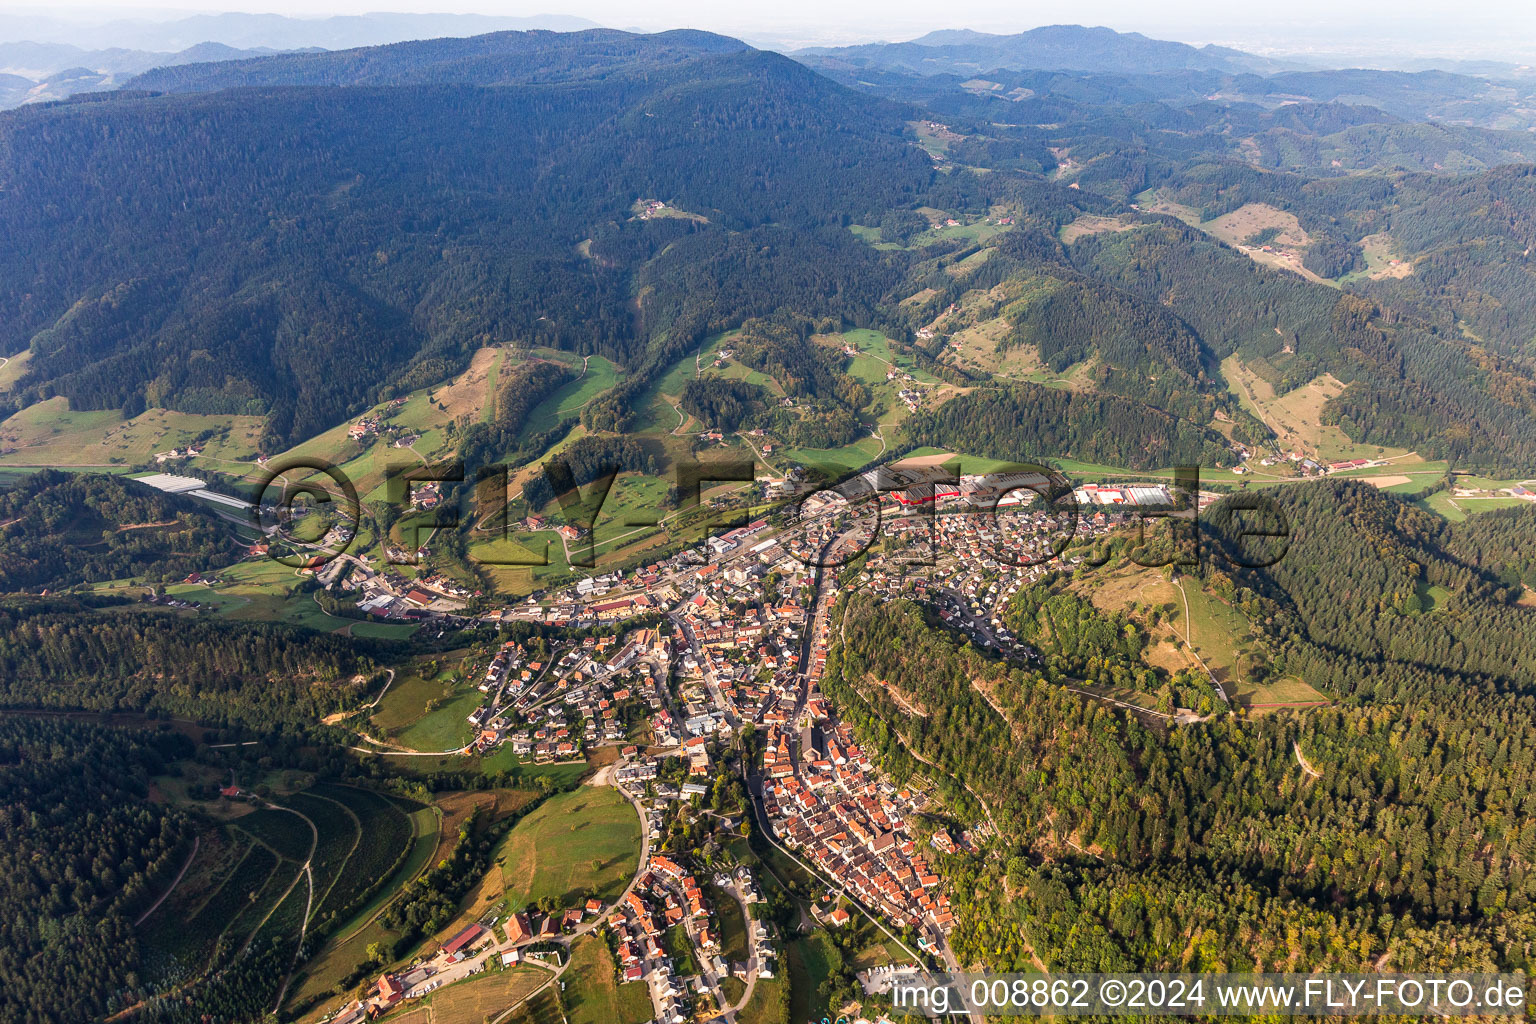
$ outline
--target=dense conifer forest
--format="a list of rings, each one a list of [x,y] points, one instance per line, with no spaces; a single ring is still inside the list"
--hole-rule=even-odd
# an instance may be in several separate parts
[[[79,601],[68,599],[10,600],[0,605],[0,703],[7,707],[64,710],[154,710],[216,723],[230,721],[249,724],[310,723],[346,705],[350,677],[371,669],[368,645],[355,639],[319,634],[278,624],[242,623],[183,616],[165,610],[135,611],[118,599]]]
[[[0,592],[54,588],[113,579],[137,577],[152,581],[181,577],[227,560],[235,553],[230,528],[197,503],[111,476],[44,471],[31,475],[16,486],[0,493]]]
[[[0,716],[0,816],[6,836],[0,887],[0,970],[8,980],[0,994],[0,1017],[23,1024],[100,1019],[121,1006],[123,994],[139,989],[140,947],[131,920],[175,874],[192,842],[193,824],[182,812],[148,802],[148,778],[192,746],[183,735],[101,727],[42,718]]]
[[[1291,488],[1286,502],[1306,543],[1335,544],[1368,529],[1358,557],[1282,559],[1295,567],[1270,579],[1285,608],[1262,620],[1281,663],[1340,699],[1337,707],[1305,715],[1222,716],[1195,727],[1156,729],[1062,688],[1132,672],[1138,645],[1134,632],[1060,595],[1021,593],[1015,623],[1047,656],[1040,669],[1013,667],[973,650],[914,606],[853,595],[843,608],[844,640],[829,663],[827,690],[897,772],[923,771],[920,761],[944,766],[959,806],[980,800],[1017,850],[1000,864],[961,863],[962,893],[1007,887],[1020,902],[965,896],[960,953],[1000,969],[1028,969],[1030,949],[1052,967],[1077,970],[1369,968],[1427,969],[1448,963],[1524,970],[1531,954],[1533,835],[1528,790],[1536,764],[1536,706],[1518,682],[1524,624],[1499,614],[1504,592],[1479,582],[1480,566],[1460,567],[1464,617],[1444,623],[1490,656],[1454,672],[1436,666],[1431,616],[1397,612],[1389,580],[1362,575],[1365,565],[1404,564],[1414,556],[1390,499],[1325,485]],[[1368,594],[1374,608],[1355,608],[1356,636],[1332,627],[1333,599]],[[1372,640],[1369,629],[1385,615],[1402,630],[1394,640]],[[894,685],[919,716],[901,712],[883,687]],[[1319,527],[1343,523],[1330,537]]]

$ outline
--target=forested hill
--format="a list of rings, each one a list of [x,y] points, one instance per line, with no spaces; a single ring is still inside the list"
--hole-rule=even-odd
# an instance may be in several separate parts
[[[322,53],[286,54],[201,65],[188,64],[154,69],[132,79],[124,89],[169,92],[209,91],[240,86],[458,84],[491,85],[528,84],[604,78],[640,68],[662,69],[705,56],[736,53],[750,48],[738,40],[702,31],[678,30],[648,35],[605,29],[563,33],[546,31],[502,32],[470,37],[429,39]]]
[[[0,121],[0,352],[15,353],[31,343],[34,356],[13,400],[21,404],[62,393],[75,409],[169,407],[191,412],[268,413],[268,440],[277,448],[312,435],[370,404],[413,364],[435,381],[487,341],[511,340],[600,353],[627,365],[648,346],[650,326],[636,322],[631,279],[637,268],[678,238],[768,224],[802,234],[912,202],[933,179],[930,159],[902,139],[904,111],[885,101],[853,93],[780,56],[745,50],[572,83],[496,88],[456,85],[238,90],[206,95],[117,98],[12,111]],[[637,202],[660,199],[694,217],[647,220],[634,215]],[[758,248],[753,261],[758,280],[772,280],[777,256]],[[716,253],[705,244],[688,250],[709,261]]]
[[[80,583],[137,577],[153,580],[184,577],[187,573],[226,561],[233,555],[233,536],[229,527],[195,502],[110,475],[72,474],[46,470],[33,475],[0,494],[0,592],[62,587]]]
[[[1166,732],[1064,688],[1128,677],[1142,665],[1137,627],[1123,617],[1099,613],[1074,589],[1082,570],[1021,589],[1008,606],[1007,619],[1042,655],[1026,665],[990,657],[916,605],[856,592],[840,601],[842,620],[823,686],[899,779],[943,765],[939,783],[961,801],[980,796],[1003,837],[1002,855],[970,860],[952,882],[957,908],[956,955],[994,970],[1028,970],[1035,956],[1057,970],[1126,970],[1427,969],[1430,965],[1529,970],[1533,879],[1532,779],[1536,777],[1536,720],[1531,609],[1515,605],[1531,566],[1527,542],[1536,511],[1523,509],[1451,524],[1362,482],[1320,481],[1268,490],[1287,516],[1291,549],[1265,570],[1235,571],[1217,556],[1185,588],[1203,587],[1244,610],[1275,674],[1304,678],[1336,705],[1299,714],[1226,715]],[[1220,541],[1227,520],[1220,505],[1201,515]]]
[[[1530,569],[1528,547],[1536,512],[1523,508],[1452,525],[1406,500],[1359,481],[1322,481],[1268,491],[1284,513],[1290,538],[1284,557],[1264,569],[1230,570],[1234,595],[1273,638],[1277,658],[1316,687],[1330,693],[1390,701],[1421,700],[1443,691],[1536,694],[1536,617],[1518,601]]]

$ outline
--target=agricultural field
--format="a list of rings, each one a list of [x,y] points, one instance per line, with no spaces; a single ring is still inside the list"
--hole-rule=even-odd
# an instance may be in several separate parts
[[[569,1024],[645,1024],[654,1017],[647,985],[643,982],[618,984],[616,962],[601,935],[590,934],[577,940],[572,946],[569,967],[564,977],[567,984],[562,999]]]
[[[623,371],[604,357],[594,355],[586,358],[585,368],[578,367],[582,375],[558,389],[531,412],[523,431],[525,435],[532,436],[554,427],[563,419],[579,415],[581,411],[590,401],[619,383],[623,376]]]
[[[235,917],[261,897],[274,903],[281,890],[270,896],[266,891],[269,880],[276,873],[291,881],[297,866],[282,872],[279,858],[269,849],[236,834],[214,828],[200,837],[196,855],[182,880],[160,906],[139,923],[140,934],[146,950],[146,963],[154,977],[164,982],[196,976],[211,965],[209,958],[220,936],[225,935]],[[229,936],[243,942],[249,932]]]
[[[1360,243],[1366,267],[1341,277],[1340,282],[1347,283],[1364,278],[1375,280],[1410,277],[1415,270],[1412,260],[1399,258],[1390,235],[1385,233],[1378,233],[1363,237]]]
[[[1068,245],[1082,237],[1107,232],[1116,232],[1130,230],[1137,226],[1133,218],[1123,215],[1113,217],[1088,214],[1084,214],[1060,229],[1058,236],[1063,245]]]
[[[469,367],[445,386],[438,386],[432,395],[449,423],[461,419],[482,420],[487,418],[492,410],[495,381],[508,354],[500,348],[482,347],[473,354]]]
[[[443,988],[411,1006],[414,1013],[422,1007],[430,1008],[430,1024],[484,1024],[525,1000],[535,991],[549,983],[552,976],[549,971],[534,966],[515,966],[502,970],[493,970]]]
[[[703,363],[700,376],[715,376],[739,380],[762,387],[776,398],[785,396],[785,390],[778,380],[759,370],[754,369],[741,362],[732,359],[726,361],[722,367],[709,363]]]
[[[941,222],[934,229],[915,236],[908,248],[914,248],[940,241],[960,240],[982,244],[988,242],[1008,229],[995,223],[989,223],[985,218],[953,225]]]
[[[930,228],[912,235],[906,246],[894,241],[885,241],[879,226],[850,225],[849,230],[860,239],[878,250],[918,249],[936,242],[957,240],[983,244],[1009,229],[988,217],[963,221],[944,212],[930,207],[922,207],[916,211],[928,217]],[[943,140],[935,138],[926,128],[918,128],[923,147],[948,145]],[[929,152],[936,155],[943,150],[930,148]],[[948,224],[953,219],[958,223]]]
[[[1238,611],[1219,599],[1205,592],[1192,582],[1185,582],[1181,587],[1183,600],[1188,606],[1187,616],[1179,621],[1177,630],[1222,683],[1231,678],[1246,635],[1250,628],[1248,621]]]
[[[393,738],[401,745],[412,750],[431,751],[454,751],[464,748],[474,737],[474,729],[466,717],[477,708],[484,696],[471,684],[464,682],[458,684],[451,696],[439,706],[427,711],[417,719],[395,733]]]
[[[546,898],[553,898],[562,906],[573,906],[588,893],[609,901],[621,894],[636,869],[642,844],[640,820],[632,805],[613,788],[586,786],[551,797],[514,827],[497,854],[504,888],[511,910],[519,911]]]
[[[464,652],[456,651],[429,658],[419,658],[396,668],[397,675],[371,711],[370,723],[376,735],[388,735],[406,727],[422,717],[429,702],[450,699],[462,685],[458,673],[448,667],[464,656]]]
[[[376,942],[388,949],[400,936],[381,925],[378,917],[406,883],[412,880],[434,862],[450,852],[462,817],[438,808],[455,803],[456,793],[439,797],[436,807],[418,807],[405,817],[409,845],[402,850],[394,847],[398,824],[391,822],[383,826],[391,838],[375,850],[362,843],[331,894],[333,898],[314,918],[327,925],[329,940],[305,963],[293,982],[286,1005],[291,1012],[306,1012],[311,1005],[324,1008],[327,997],[334,994],[341,980],[367,959],[367,947]],[[315,790],[348,803],[367,828],[375,827],[375,819],[387,805],[403,816],[405,811],[387,798],[371,792],[328,784]],[[389,866],[385,861],[393,852],[396,865],[385,878],[382,874]],[[345,904],[350,908],[335,914],[330,908]],[[484,793],[485,802],[494,802],[493,794]]]
[[[1263,203],[1249,203],[1234,211],[1199,225],[1203,231],[1231,245],[1251,245],[1250,239],[1274,232],[1267,243],[1274,248],[1296,250],[1308,245],[1311,239],[1301,226],[1295,215]]]
[[[96,468],[148,464],[155,454],[188,444],[199,437],[206,437],[207,446],[200,460],[228,464],[242,475],[252,463],[263,419],[257,416],[199,415],[154,408],[126,421],[118,410],[72,411],[66,398],[60,396],[41,401],[0,422],[0,448],[18,449],[0,458],[0,465]]]
[[[911,961],[911,956],[881,930],[868,922],[863,916],[855,914],[845,929],[852,929],[857,953],[851,962],[857,971],[871,967]]]
[[[303,797],[314,805],[318,813],[335,815],[337,807],[354,825],[358,839],[347,850],[315,904],[315,920],[323,924],[329,920],[339,920],[356,911],[374,890],[380,880],[392,877],[409,859],[419,824],[395,803],[382,795],[358,788],[327,784],[291,799],[296,801]]]
[[[316,845],[316,831],[303,813],[269,807],[262,807],[250,814],[244,816],[232,827],[272,850],[282,857],[301,864],[309,858],[311,849]]]
[[[853,224],[849,226],[850,232],[860,239],[874,248],[881,250],[896,250],[902,248],[897,242],[884,242],[881,229],[877,226]]]
[[[552,987],[541,991],[518,1008],[504,1024],[566,1024],[566,1019],[557,994]]]

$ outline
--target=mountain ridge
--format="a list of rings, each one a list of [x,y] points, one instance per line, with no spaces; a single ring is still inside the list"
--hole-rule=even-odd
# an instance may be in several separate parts
[[[465,38],[446,37],[314,53],[273,55],[219,63],[155,69],[128,81],[126,89],[171,92],[199,92],[239,86],[394,85],[435,84],[508,85],[599,78],[642,65],[660,66],[710,55],[740,53],[753,48],[731,37],[686,28],[649,35],[610,29],[588,29],[564,34],[543,30],[499,32]]]
[[[312,18],[238,12],[198,14],[168,21],[129,17],[91,26],[67,18],[0,14],[0,39],[63,42],[89,48],[123,47],[146,50],[178,51],[203,42],[216,42],[239,48],[266,47],[282,50],[316,47],[334,49],[376,45],[434,36],[468,36],[498,31],[540,29],[567,31],[599,27],[598,23],[575,16],[545,14],[519,17],[470,14],[414,14],[385,12]]]
[[[814,47],[795,51],[793,56],[841,59],[857,65],[896,67],[924,73],[1021,69],[1076,71],[1110,71],[1132,67],[1149,72],[1187,70],[1267,73],[1298,69],[1300,65],[1212,45],[1197,47],[1179,42],[1153,39],[1139,33],[1124,33],[1102,26],[1050,25],[1010,35],[998,35],[966,29],[939,30],[910,41],[841,47]]]

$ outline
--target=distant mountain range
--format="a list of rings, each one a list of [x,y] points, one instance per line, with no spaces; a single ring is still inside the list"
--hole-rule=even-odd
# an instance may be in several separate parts
[[[562,15],[507,17],[466,14],[405,14],[385,13],[317,18],[299,18],[270,14],[225,13],[196,15],[172,21],[126,19],[93,25],[59,17],[0,14],[0,39],[66,43],[88,49],[119,47],[155,51],[180,51],[204,42],[215,42],[234,47],[285,50],[312,48],[336,49],[446,36],[467,36],[499,31],[536,29],[570,31],[598,27],[596,23],[577,17]]]
[[[269,48],[240,49],[220,43],[204,42],[176,52],[159,52],[116,47],[99,50],[90,50],[64,43],[15,42],[0,44],[0,110],[24,103],[63,99],[80,92],[109,90],[117,87],[130,78],[153,68],[169,65],[183,65],[257,57],[283,52]]]
[[[1134,71],[1144,72],[1203,71],[1269,74],[1304,67],[1294,62],[1275,60],[1216,45],[1197,47],[1183,43],[1152,39],[1138,33],[1121,33],[1105,27],[1054,25],[1011,35],[997,35],[964,29],[936,31],[907,42],[809,48],[796,52],[794,56],[827,58],[851,65],[903,70],[924,74],[964,74],[995,70]]]

